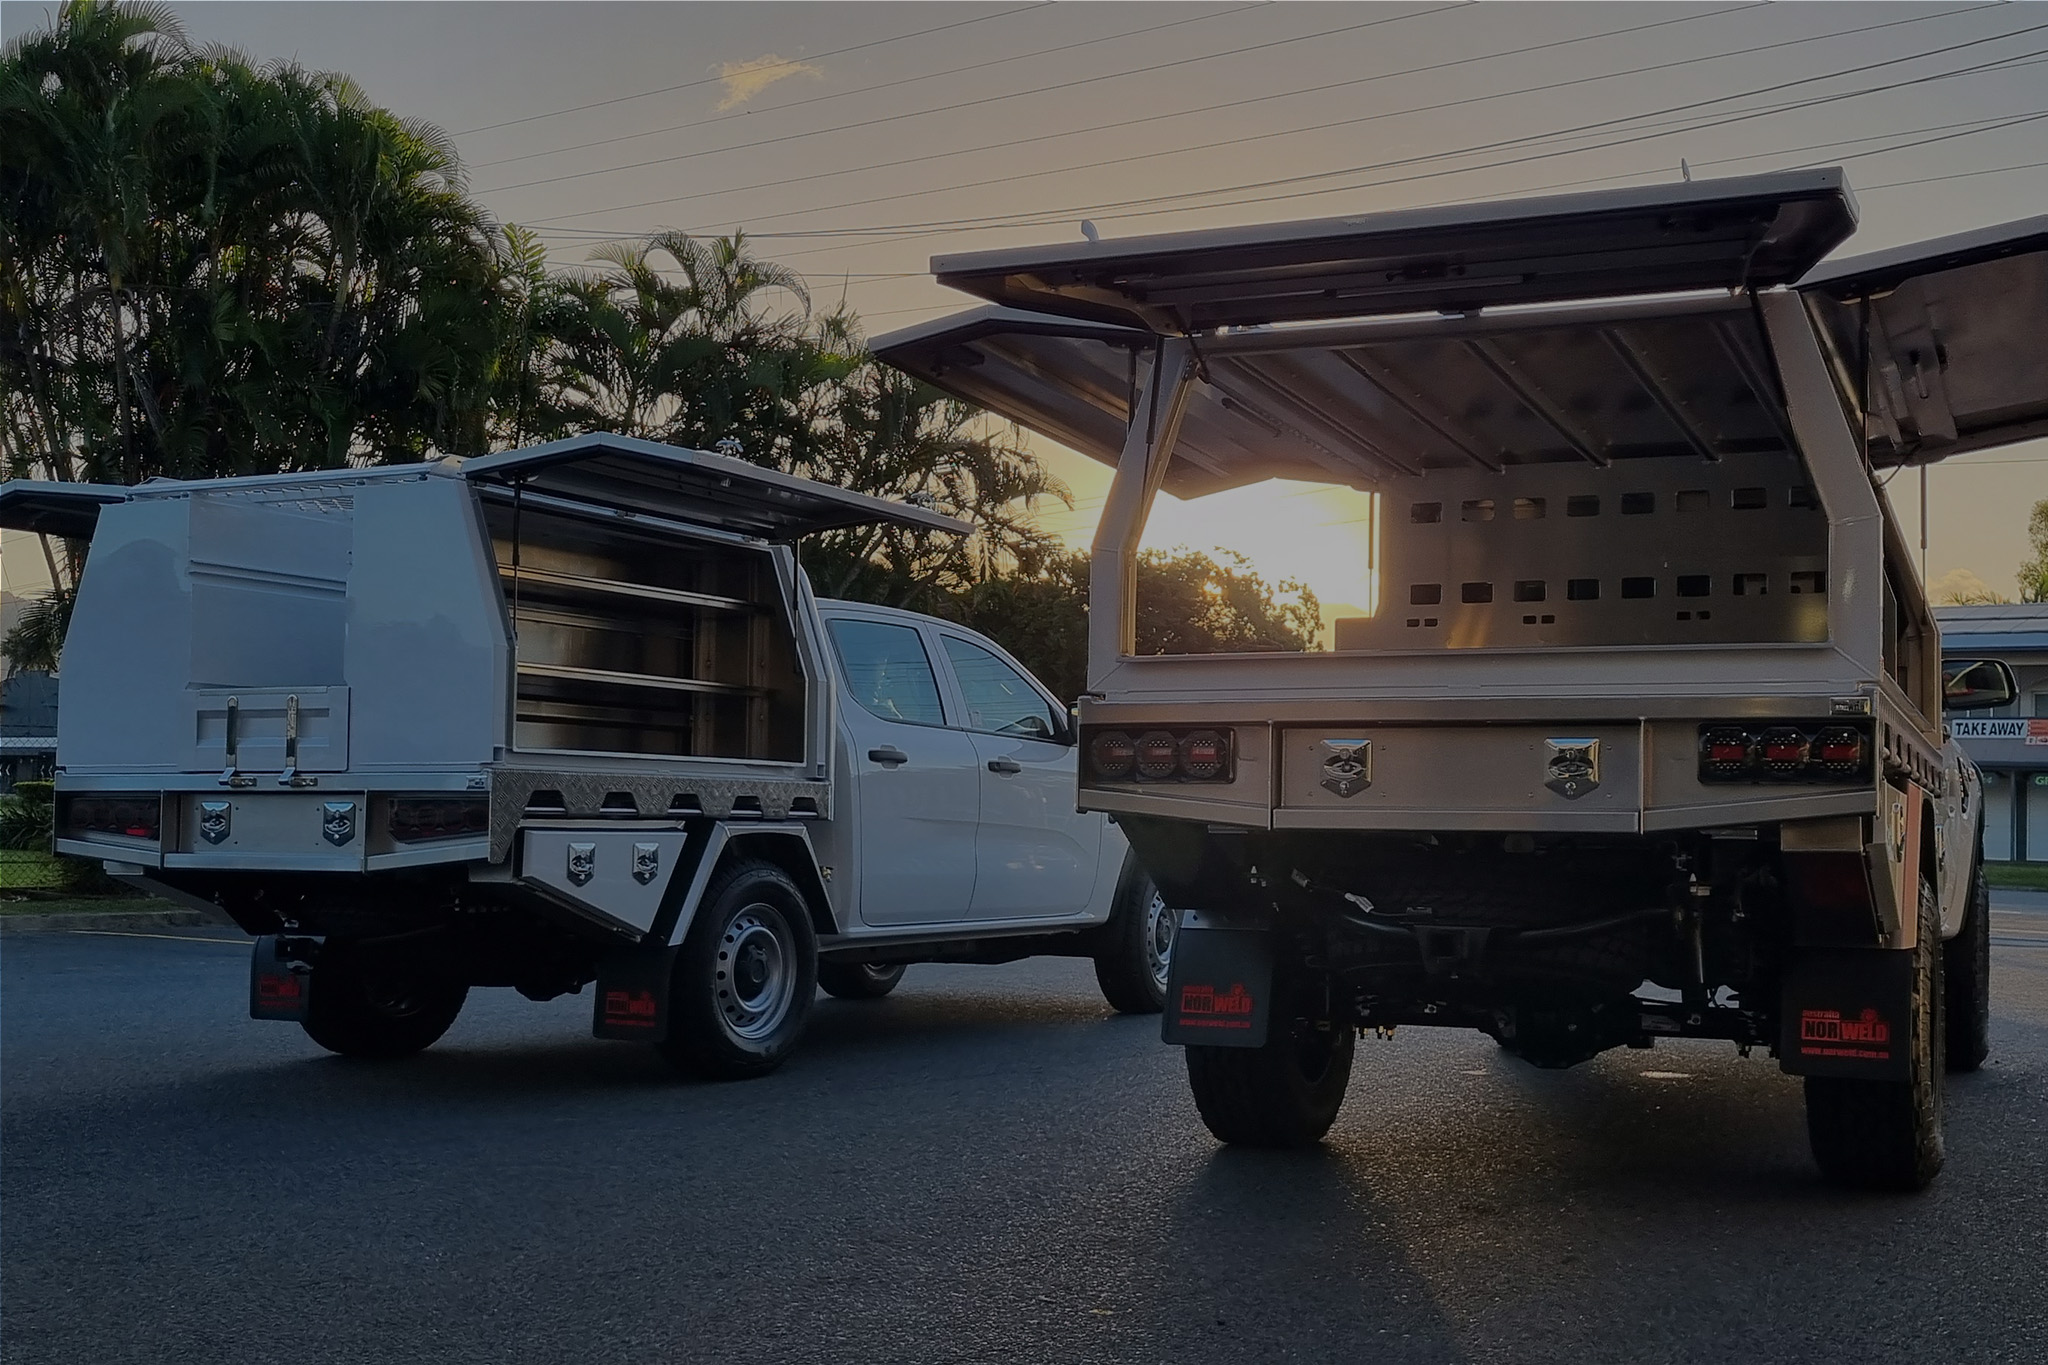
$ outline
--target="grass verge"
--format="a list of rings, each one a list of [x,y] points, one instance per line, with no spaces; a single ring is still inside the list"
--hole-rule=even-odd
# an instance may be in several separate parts
[[[171,901],[154,897],[125,896],[113,897],[71,897],[52,896],[44,897],[0,900],[0,916],[23,915],[89,915],[118,913],[127,914],[178,910],[185,908]]]
[[[2048,864],[1986,862],[1984,866],[1985,879],[1990,886],[1999,888],[2048,891]]]

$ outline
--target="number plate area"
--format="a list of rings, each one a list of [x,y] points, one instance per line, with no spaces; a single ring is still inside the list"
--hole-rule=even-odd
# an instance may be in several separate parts
[[[1547,726],[1424,726],[1292,727],[1281,731],[1276,828],[1488,829],[1636,832],[1641,822],[1641,730],[1637,725],[1564,725]]]

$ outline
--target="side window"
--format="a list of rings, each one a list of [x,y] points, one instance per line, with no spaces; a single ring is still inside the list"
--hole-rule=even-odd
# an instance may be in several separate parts
[[[968,727],[975,730],[1050,739],[1056,734],[1052,710],[1036,689],[1016,670],[989,651],[965,640],[945,635],[944,645],[961,687],[968,710]]]
[[[937,726],[945,723],[934,671],[917,630],[906,626],[853,619],[833,619],[828,624],[854,700],[871,714],[886,720]]]

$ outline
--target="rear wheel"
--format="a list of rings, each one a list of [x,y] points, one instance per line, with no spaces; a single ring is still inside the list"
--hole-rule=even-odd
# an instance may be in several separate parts
[[[802,1035],[818,983],[816,942],[804,896],[780,867],[752,860],[733,863],[711,884],[676,959],[670,988],[671,1030],[660,1050],[673,1065],[707,1079],[740,1079],[767,1074],[782,1063]]]
[[[1118,1012],[1138,1014],[1157,1013],[1164,1009],[1177,917],[1144,871],[1133,868],[1125,880],[1125,890],[1114,916],[1104,928],[1102,946],[1093,959],[1097,980],[1105,1000]]]
[[[1276,1148],[1309,1146],[1321,1140],[1333,1123],[1345,1096],[1355,1047],[1355,1030],[1332,1022],[1276,1021],[1266,1044],[1257,1049],[1189,1046],[1185,1050],[1190,1087],[1203,1123],[1218,1140],[1235,1145]]]
[[[1939,1173],[1944,1161],[1943,1117],[1945,1044],[1942,949],[1934,888],[1923,879],[1920,888],[1919,926],[1908,1015],[1908,1079],[1898,1082],[1809,1077],[1804,1084],[1811,1151],[1825,1176],[1835,1183],[1863,1189],[1921,1190]]]
[[[905,972],[905,964],[851,963],[820,962],[818,969],[818,984],[828,995],[845,1000],[870,1000],[884,998],[897,986]]]
[[[461,982],[412,974],[399,967],[364,959],[344,944],[328,943],[314,970],[303,1029],[314,1042],[338,1055],[366,1059],[392,1059],[416,1054],[439,1040],[453,1023],[466,1000],[468,987]]]
[[[1980,855],[1974,864],[1965,919],[1958,936],[1943,946],[1946,1001],[1946,1060],[1949,1071],[1968,1072],[1977,1070],[1988,1056],[1990,1017],[1990,908],[1988,890]]]

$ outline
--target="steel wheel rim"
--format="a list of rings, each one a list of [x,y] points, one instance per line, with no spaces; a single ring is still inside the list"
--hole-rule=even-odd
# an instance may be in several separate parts
[[[1155,986],[1163,992],[1166,988],[1170,972],[1172,951],[1178,917],[1166,905],[1161,894],[1154,889],[1146,906],[1145,945],[1147,966]]]
[[[725,1026],[736,1038],[756,1042],[773,1034],[788,1015],[794,997],[795,955],[787,920],[780,910],[765,903],[749,904],[730,920],[722,936],[714,974],[715,997]]]

